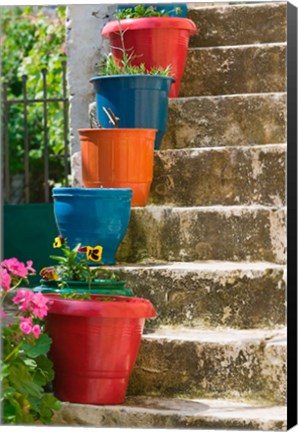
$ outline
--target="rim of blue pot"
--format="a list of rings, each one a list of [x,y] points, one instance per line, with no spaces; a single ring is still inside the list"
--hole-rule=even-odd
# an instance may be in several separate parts
[[[56,187],[58,188],[53,188],[52,193],[52,197],[61,196],[73,196],[92,197],[96,196],[111,197],[116,196],[120,194],[123,197],[132,198],[132,189],[128,188],[83,188],[61,187]]]
[[[124,74],[122,75],[116,75],[98,76],[94,76],[89,79],[89,82],[93,82],[99,80],[116,79],[123,78],[127,79],[138,78],[157,79],[165,79],[165,80],[169,79],[173,82],[175,82],[176,81],[174,77],[168,76],[155,75],[143,74]]]

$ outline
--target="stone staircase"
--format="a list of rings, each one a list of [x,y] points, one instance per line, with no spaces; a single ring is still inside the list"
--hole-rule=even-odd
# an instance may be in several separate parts
[[[286,92],[285,81],[286,22],[286,2],[273,3],[224,5],[205,7],[189,5],[189,17],[197,23],[200,33],[192,39],[179,99],[170,100],[168,128],[161,150],[155,152],[154,179],[151,189],[150,206],[133,209],[129,229],[119,251],[117,271],[138,296],[150,299],[157,309],[157,320],[148,321],[135,368],[130,380],[127,402],[120,406],[88,406],[64,403],[62,410],[56,417],[55,423],[71,425],[156,428],[211,428],[265,430],[286,430],[286,406],[285,247],[285,129]]]

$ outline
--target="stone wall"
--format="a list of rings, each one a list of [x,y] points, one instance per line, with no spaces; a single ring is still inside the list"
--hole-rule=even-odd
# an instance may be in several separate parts
[[[89,82],[89,78],[97,74],[104,55],[109,51],[109,44],[107,40],[102,40],[101,35],[101,31],[104,26],[112,17],[115,9],[115,5],[100,4],[102,5],[69,5],[67,9],[67,46],[68,68],[68,77],[70,100],[70,149],[71,155],[80,150],[79,137],[76,129],[89,127],[88,110],[89,105],[94,99],[93,87]]]

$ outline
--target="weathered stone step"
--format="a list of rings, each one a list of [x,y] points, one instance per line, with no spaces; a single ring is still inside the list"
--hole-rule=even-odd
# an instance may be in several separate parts
[[[286,407],[253,403],[247,403],[224,400],[207,400],[173,399],[146,397],[127,397],[125,404],[114,406],[103,406],[62,403],[62,410],[55,415],[53,425],[60,425],[129,428],[179,428],[196,429],[200,428],[217,429],[276,430],[286,430]]]
[[[118,251],[117,258],[119,262],[152,262],[152,260],[165,261],[189,261],[208,260],[231,261],[265,261],[277,263],[283,263],[285,258],[285,232],[284,209],[272,208],[257,205],[251,206],[221,206],[199,207],[179,207],[151,206],[143,208],[138,207],[132,208],[130,221],[127,233]]]
[[[186,98],[169,99],[168,123],[167,130],[161,144],[161,150],[165,149],[227,146],[285,143],[286,139],[285,119],[286,109],[286,93],[265,93],[263,94],[251,94],[216,96],[206,96]],[[91,127],[96,127],[96,105],[94,101],[89,106],[89,118]]]
[[[225,147],[198,149],[170,150],[155,152],[153,181],[150,192],[149,203],[158,204],[170,204],[179,206],[230,205],[257,204],[283,206],[285,202],[285,156],[286,149],[285,145],[267,145],[251,147]]]
[[[192,147],[235,146],[245,146],[259,144],[273,144],[286,142],[286,93],[265,93],[263,94],[252,94],[217,96],[208,96],[185,98],[170,99],[169,103],[168,122],[167,131],[162,141],[161,149],[168,149]]]
[[[139,354],[130,380],[128,394],[133,395],[152,395],[177,396],[207,398],[258,399],[264,401],[269,401],[279,404],[284,404],[286,399],[286,366],[287,362],[286,339],[286,330],[236,330],[232,329],[217,331],[166,328],[143,336]]]
[[[226,45],[237,45],[263,43],[282,42],[286,41],[287,13],[287,6],[286,2],[282,3],[276,3],[254,4],[240,4],[224,6],[194,7],[189,3],[188,17],[194,21],[199,29],[199,33],[191,37],[190,42],[190,47],[206,47]]]
[[[197,263],[174,263],[162,265],[131,266],[116,266],[111,269],[120,276],[133,291],[136,296],[149,299],[155,306],[158,316],[153,320],[146,320],[146,329],[155,328],[162,325],[181,325],[190,327],[211,328],[218,326],[224,326],[243,329],[256,328],[268,328],[283,325],[285,321],[285,270],[283,266],[270,263],[234,263],[228,262],[209,261]]]
[[[215,95],[272,92],[282,92],[286,91],[285,86],[286,44],[282,43],[270,44],[231,46],[208,48],[189,48],[185,71],[181,83],[179,95],[181,97],[190,96]]]

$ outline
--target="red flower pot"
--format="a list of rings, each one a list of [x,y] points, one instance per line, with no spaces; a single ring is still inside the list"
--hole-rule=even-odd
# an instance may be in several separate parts
[[[55,294],[44,294],[52,300],[46,320],[46,330],[53,341],[49,355],[54,364],[55,376],[53,384],[55,394],[59,400],[86,404],[107,405],[120,404],[124,402],[129,377],[134,366],[140,344],[145,318],[154,317],[156,312],[149,300],[137,298],[97,295],[92,295],[92,300],[80,300],[64,299]],[[110,299],[112,301],[97,301],[98,298]]]
[[[177,97],[179,91],[180,83],[184,70],[186,61],[189,39],[192,34],[196,34],[198,31],[193,21],[186,18],[166,17],[150,17],[144,18],[125,19],[118,21],[112,21],[106,24],[102,31],[102,37],[109,38],[112,51],[114,57],[120,60],[122,59],[121,42],[119,31],[119,24],[124,34],[124,43],[127,53],[134,56],[131,62],[134,66],[144,63],[147,69],[160,66],[164,68],[171,64],[171,73],[176,81],[172,85],[169,96],[172,97]]]

